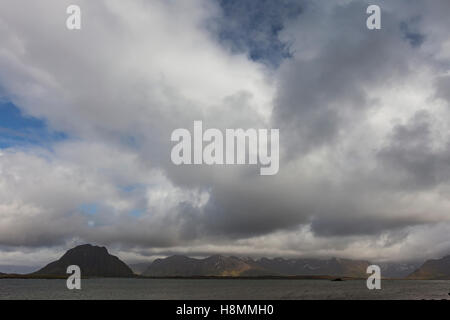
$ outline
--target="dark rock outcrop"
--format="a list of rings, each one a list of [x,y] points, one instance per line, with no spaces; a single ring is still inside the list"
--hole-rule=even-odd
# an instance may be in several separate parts
[[[75,247],[69,250],[58,260],[50,263],[32,275],[59,275],[57,276],[67,275],[66,270],[69,265],[78,265],[81,270],[81,275],[84,277],[129,277],[133,276],[132,270],[123,262],[118,258],[108,253],[107,249],[104,247],[95,246],[88,244]]]

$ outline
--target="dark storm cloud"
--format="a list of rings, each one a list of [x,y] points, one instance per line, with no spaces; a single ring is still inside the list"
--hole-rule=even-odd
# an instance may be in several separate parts
[[[428,111],[419,111],[405,124],[400,124],[395,126],[387,146],[379,152],[378,156],[385,169],[387,174],[395,176],[400,176],[401,185],[400,186],[403,190],[412,189],[425,189],[437,187],[436,185],[450,181],[450,141],[442,148],[437,149],[433,146],[435,137],[433,137],[433,117]]]
[[[380,218],[375,217],[357,217],[355,211],[350,211],[340,215],[337,211],[334,217],[326,217],[313,220],[311,226],[316,235],[327,237],[334,236],[361,235],[377,235],[382,231],[396,231],[401,230],[406,226],[420,225],[424,221],[415,221],[410,218],[399,218],[395,217],[389,218],[384,217]]]
[[[294,228],[300,224],[308,222],[308,211],[306,207],[293,201],[292,196],[288,194],[286,196],[280,195],[270,197],[270,194],[274,194],[277,192],[283,192],[283,189],[278,189],[262,177],[250,183],[245,183],[238,185],[218,185],[213,190],[209,201],[205,208],[205,215],[201,222],[205,225],[205,233],[210,234],[216,234],[236,238],[244,238],[268,233],[276,230]]]
[[[441,77],[437,79],[436,84],[437,89],[436,96],[443,99],[447,101],[449,109],[450,107],[450,73],[445,76]]]
[[[427,126],[419,123],[394,127],[387,146],[377,152],[377,146],[360,144],[363,151],[368,148],[374,152],[375,169],[369,169],[362,162],[351,168],[353,154],[344,154],[348,159],[334,159],[335,154],[342,156],[341,146],[350,137],[355,139],[353,150],[358,150],[358,138],[351,137],[353,128],[369,120],[371,112],[377,109],[380,100],[371,91],[388,83],[403,84],[408,77],[417,75],[415,62],[421,59],[418,49],[426,37],[420,29],[419,6],[406,17],[389,7],[383,13],[383,29],[375,32],[365,29],[366,3],[352,2],[336,6],[322,2],[302,6],[301,16],[294,20],[286,19],[287,29],[279,33],[282,39],[293,39],[293,55],[282,62],[279,72],[275,107],[273,111],[273,125],[283,133],[284,167],[290,161],[296,162],[299,158],[306,157],[320,149],[325,150],[330,162],[347,162],[347,168],[336,168],[343,175],[347,174],[337,186],[330,187],[329,182],[333,177],[320,177],[304,191],[304,174],[301,170],[290,174],[280,171],[280,176],[260,183],[258,179],[228,181],[201,175],[196,179],[210,186],[210,196],[200,223],[201,234],[233,238],[243,238],[262,235],[279,230],[286,230],[310,223],[312,231],[321,236],[372,235],[427,223],[434,218],[417,215],[397,216],[397,212],[405,205],[396,196],[421,184],[431,190],[439,183],[448,182],[445,163],[447,159],[446,150],[442,153],[431,152],[427,146],[435,139],[428,134]],[[416,143],[418,147],[408,146],[407,142]],[[197,181],[193,174],[188,181]]]
[[[298,20],[298,25],[294,24],[292,37],[296,37],[297,51],[308,50],[307,34],[322,25],[327,26],[319,31],[321,35],[317,40],[319,49],[310,57],[294,57],[282,66],[274,115],[274,122],[283,130],[289,133],[287,140],[289,151],[296,154],[306,154],[312,149],[335,143],[346,134],[346,127],[351,126],[367,116],[366,113],[372,104],[367,94],[377,84],[406,76],[410,70],[405,55],[410,54],[399,39],[398,26],[388,12],[384,13],[383,29],[373,33],[365,27],[365,3],[351,3],[347,5],[332,7],[330,14],[325,11],[313,12],[304,11],[304,15],[313,14],[314,24],[309,21],[303,25],[302,20]]]
[[[405,22],[401,22],[400,25],[400,29],[403,33],[404,34],[404,38],[409,42],[412,47],[420,47],[425,40],[426,39],[425,35],[422,34],[413,30],[412,29],[411,25],[415,23],[415,21],[420,20],[419,18],[415,18],[414,20],[409,23]]]

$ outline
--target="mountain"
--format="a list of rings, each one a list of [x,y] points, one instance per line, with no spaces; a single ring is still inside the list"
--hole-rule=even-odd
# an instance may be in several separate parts
[[[180,255],[176,255],[163,259],[156,259],[147,269],[142,275],[155,277],[176,276],[182,276],[186,277],[193,276],[240,276],[263,275],[269,274],[264,270],[258,266],[235,257],[225,257],[220,255],[216,255],[203,259],[196,259]]]
[[[420,265],[420,263],[395,263],[384,262],[380,263],[373,263],[380,266],[381,270],[381,274],[383,278],[404,278],[406,277],[416,270]]]
[[[450,254],[440,259],[427,260],[422,266],[407,277],[409,279],[424,279],[428,280],[435,279],[450,279]]]
[[[66,270],[69,265],[77,265],[80,267],[82,276],[101,277],[129,277],[133,276],[132,270],[116,256],[110,255],[105,247],[95,246],[88,244],[78,246],[67,251],[59,260],[52,262],[36,272],[32,275],[50,275],[67,276]]]
[[[142,275],[147,276],[157,277],[178,276],[186,277],[193,276],[288,276],[307,275],[328,275],[346,277],[367,277],[366,270],[369,264],[367,261],[363,261],[333,258],[328,260],[310,259],[289,259],[277,258],[273,259],[263,258],[255,260],[249,258],[243,259],[235,257],[226,257],[219,255],[212,256],[204,259],[196,259],[184,256],[177,255],[162,259],[158,259],[153,262]]]
[[[140,275],[149,267],[151,263],[149,262],[142,262],[144,263],[139,263],[129,264],[129,266],[135,274]]]
[[[325,260],[317,259],[290,259],[276,258],[274,259],[262,258],[256,261],[257,264],[267,270],[271,270],[272,272],[284,275],[329,275],[345,277],[367,277],[366,269],[370,265],[368,261],[333,258]]]

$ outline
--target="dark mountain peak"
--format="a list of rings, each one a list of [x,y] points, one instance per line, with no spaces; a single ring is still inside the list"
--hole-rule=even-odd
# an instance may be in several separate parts
[[[60,259],[49,264],[35,273],[41,275],[67,275],[66,270],[69,265],[77,265],[80,267],[82,276],[107,277],[126,277],[133,276],[132,270],[123,262],[117,257],[108,253],[108,251],[105,247],[90,245],[92,244],[83,244],[68,250]]]
[[[184,260],[191,259],[191,258],[184,255],[174,255],[170,256],[164,259],[180,260]],[[160,258],[159,260],[161,260]]]
[[[107,249],[103,246],[97,246],[89,244],[82,244],[84,245],[79,245],[75,247],[68,250],[65,254],[65,255],[69,255],[81,253],[88,254],[109,254]]]
[[[98,249],[100,248],[105,250],[107,249],[103,246],[98,246],[90,244],[82,244],[68,250],[69,251],[75,250],[88,249]]]
[[[246,257],[242,258],[243,261],[251,263],[256,263],[256,262],[253,258],[249,257]],[[239,258],[237,257],[232,257],[237,259]]]
[[[205,258],[205,260],[218,261],[223,261],[227,259],[231,259],[233,257],[229,257],[229,258],[219,254],[215,254],[217,255],[213,255],[209,257]]]
[[[187,256],[181,255],[173,255],[166,258],[162,259],[161,258],[155,259],[153,263],[168,263],[166,262],[175,263],[186,263],[192,261],[196,259]]]

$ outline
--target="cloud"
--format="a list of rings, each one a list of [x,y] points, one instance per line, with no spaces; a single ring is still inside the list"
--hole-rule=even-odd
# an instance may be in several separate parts
[[[437,1],[427,7],[419,3],[382,1],[382,30],[372,31],[365,29],[367,3],[356,1],[298,1],[268,2],[265,10],[254,2],[167,1],[79,1],[83,18],[81,31],[68,31],[65,27],[67,1],[42,0],[37,2],[3,1],[0,5],[0,95],[27,115],[45,120],[51,130],[64,133],[65,138],[46,145],[13,145],[0,150],[0,258],[20,263],[19,253],[28,254],[30,249],[56,251],[82,241],[106,244],[132,260],[183,251],[199,255],[217,252],[239,254],[340,256],[373,259],[413,259],[448,253],[448,206],[449,108],[447,72],[450,68],[450,51],[445,1]],[[170,161],[170,133],[177,128],[191,128],[194,120],[202,120],[206,128],[280,128],[280,174],[269,177],[258,176],[256,166],[217,167],[174,166]],[[417,250],[433,243],[436,250]]]

